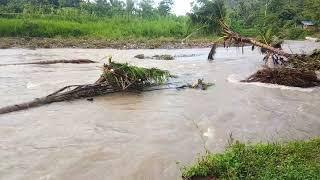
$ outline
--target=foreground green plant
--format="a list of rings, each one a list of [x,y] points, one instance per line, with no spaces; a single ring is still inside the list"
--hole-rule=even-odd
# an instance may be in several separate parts
[[[307,141],[296,141],[285,144],[268,144],[246,145],[238,142],[230,147],[222,154],[208,154],[193,165],[184,169],[183,174],[184,179],[206,178],[210,177],[220,179],[298,179],[320,179],[320,138]]]

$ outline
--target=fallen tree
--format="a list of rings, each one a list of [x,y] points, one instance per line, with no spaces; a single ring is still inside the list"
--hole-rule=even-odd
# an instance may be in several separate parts
[[[93,84],[77,85],[73,85],[67,86],[47,96],[40,98],[38,98],[32,101],[2,108],[0,108],[0,114],[3,114],[26,109],[56,102],[66,101],[76,99],[97,96],[122,91],[141,90],[146,87],[162,84],[171,76],[169,72],[155,68],[150,69],[131,66],[126,63],[124,64],[112,62],[110,58],[109,64],[104,64],[101,77]]]
[[[221,21],[220,24],[223,30],[223,35],[224,43],[225,47],[230,47],[232,43],[242,47],[246,44],[252,45],[252,50],[256,47],[260,47],[265,55],[264,59],[265,65],[263,69],[252,75],[242,82],[258,82],[276,84],[290,86],[308,88],[306,87],[320,86],[320,81],[316,72],[320,70],[320,51],[318,50],[314,51],[311,55],[299,54],[288,53],[282,50],[280,43],[268,44],[267,42],[263,43],[253,38],[244,37],[237,33],[232,31],[225,23]]]
[[[102,69],[102,73],[100,77],[95,83],[82,85],[73,85],[67,86],[47,96],[41,98],[37,98],[32,101],[28,102],[0,108],[0,114],[4,114],[8,113],[22,110],[56,102],[68,101],[76,99],[85,98],[89,98],[88,100],[93,101],[92,97],[113,93],[117,92],[121,92],[128,91],[126,92],[146,91],[167,89],[171,88],[156,88],[151,89],[151,87],[157,87],[164,84],[170,77],[174,77],[168,71],[155,68],[143,68],[130,65],[126,63],[119,63],[111,62],[111,58],[108,64],[104,64]],[[202,79],[197,81],[199,82],[192,85],[186,85],[175,87],[176,89],[187,88],[192,88],[205,90],[214,84],[204,83]]]

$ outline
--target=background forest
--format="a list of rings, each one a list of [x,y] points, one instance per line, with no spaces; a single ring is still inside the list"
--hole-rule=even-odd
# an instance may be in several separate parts
[[[214,37],[219,35],[219,29],[216,21],[222,18],[231,25],[234,30],[248,36],[261,36],[269,38],[276,36],[280,38],[293,39],[298,39],[303,38],[308,35],[317,35],[320,18],[320,0],[209,0],[196,0],[192,4],[192,11],[185,16],[177,16],[171,11],[174,4],[174,0],[164,0],[155,2],[152,0],[97,0],[93,1],[81,0],[0,0],[0,37],[73,37],[102,38],[115,40],[119,39],[158,38],[166,38],[181,39],[193,33],[192,38]],[[306,30],[301,27],[301,21],[308,21],[313,23],[316,28],[311,30]]]

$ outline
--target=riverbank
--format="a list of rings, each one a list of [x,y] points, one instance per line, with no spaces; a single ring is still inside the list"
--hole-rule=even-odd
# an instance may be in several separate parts
[[[75,38],[35,38],[29,37],[25,38],[13,37],[4,37],[0,39],[0,49],[15,48],[26,48],[30,49],[41,48],[70,48],[93,49],[102,49],[106,48],[121,49],[170,49],[193,48],[203,48],[210,47],[215,39],[194,39],[185,41],[181,39],[161,38],[155,39],[138,39],[116,40],[97,39]]]
[[[276,143],[272,144],[268,144],[246,145],[238,142],[231,146],[222,154],[209,154],[202,158],[195,164],[190,167],[186,168],[183,174],[184,179],[320,179],[320,138],[316,138],[308,141],[294,141],[287,144],[280,144]]]

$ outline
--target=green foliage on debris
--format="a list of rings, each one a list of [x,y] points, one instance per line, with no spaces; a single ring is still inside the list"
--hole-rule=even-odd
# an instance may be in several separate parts
[[[157,69],[158,68],[144,68],[140,67],[132,66],[126,63],[120,63],[110,62],[109,64],[104,66],[102,78],[103,76],[105,80],[108,84],[110,84],[115,88],[119,88],[125,90],[123,89],[133,88],[137,89],[152,85],[160,85],[166,82],[171,75],[170,75],[169,71]]]

